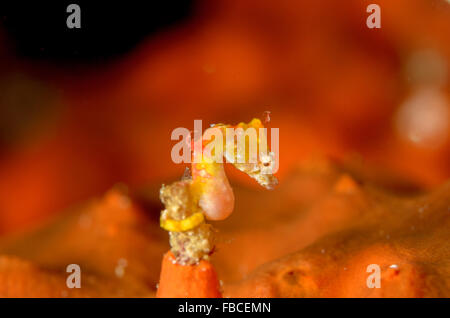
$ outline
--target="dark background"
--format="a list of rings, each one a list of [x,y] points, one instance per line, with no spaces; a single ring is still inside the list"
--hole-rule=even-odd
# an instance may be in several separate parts
[[[205,124],[247,122],[270,111],[270,126],[280,129],[280,169],[277,175],[281,185],[299,165],[325,157],[340,161],[365,173],[361,179],[393,188],[435,188],[450,177],[450,61],[450,3],[446,0],[378,0],[381,10],[381,29],[369,29],[366,24],[368,0],[335,1],[281,0],[113,1],[67,1],[0,1],[0,235],[26,229],[93,197],[102,195],[117,183],[123,183],[133,190],[145,189],[149,195],[157,196],[160,185],[180,178],[185,167],[172,162],[170,155],[174,142],[170,138],[171,131],[179,126],[193,129],[194,119],[202,119]],[[66,8],[71,2],[81,6],[81,29],[68,29]],[[256,187],[246,177],[229,169],[230,183]]]
[[[141,40],[166,28],[173,27],[185,20],[192,14],[193,6],[193,1],[189,0],[177,1],[126,1],[116,2],[95,0],[97,1],[2,1],[0,5],[0,20],[11,42],[18,57],[45,60],[63,64],[74,63],[92,63],[111,59],[129,51],[137,45]],[[73,2],[81,7],[81,29],[69,29],[66,25],[66,19],[71,14],[66,12],[66,7]]]

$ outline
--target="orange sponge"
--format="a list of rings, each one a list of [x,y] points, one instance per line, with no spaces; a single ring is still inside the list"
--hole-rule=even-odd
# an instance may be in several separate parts
[[[174,255],[169,251],[163,256],[162,267],[160,277],[160,281],[156,297],[161,298],[221,298],[220,286],[215,269],[209,261],[201,260],[198,264],[192,265],[182,265],[176,263]]]

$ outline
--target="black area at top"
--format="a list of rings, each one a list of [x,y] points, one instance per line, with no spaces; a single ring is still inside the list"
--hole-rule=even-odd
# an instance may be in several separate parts
[[[6,33],[7,40],[17,56],[27,58],[48,60],[58,62],[92,62],[109,59],[127,52],[148,36],[188,19],[192,13],[194,0],[142,1],[108,1],[90,0],[28,1],[0,1],[0,29]],[[81,7],[81,29],[67,29],[66,21],[70,13],[66,12],[67,6],[72,3],[77,4]]]

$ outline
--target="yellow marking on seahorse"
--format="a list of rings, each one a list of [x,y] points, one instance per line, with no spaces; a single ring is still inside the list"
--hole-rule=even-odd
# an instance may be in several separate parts
[[[181,220],[165,219],[161,218],[160,221],[160,227],[168,231],[175,232],[182,232],[190,230],[198,226],[204,222],[204,216],[202,212],[197,212],[185,219]]]

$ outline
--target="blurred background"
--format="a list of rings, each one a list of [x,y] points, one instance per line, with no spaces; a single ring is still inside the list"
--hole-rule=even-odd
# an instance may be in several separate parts
[[[140,189],[170,182],[182,176],[185,166],[172,163],[169,151],[176,142],[169,140],[172,129],[179,127],[193,128],[193,119],[202,119],[204,124],[248,121],[270,111],[270,126],[280,128],[280,182],[302,161],[326,156],[355,167],[361,167],[376,181],[383,183],[383,178],[397,179],[421,189],[435,188],[450,177],[450,4],[447,0],[307,1],[279,0],[237,0],[193,1],[129,2],[118,4],[96,1],[21,2],[0,4],[0,235],[28,229],[90,197],[100,195],[117,183],[125,183],[132,189]],[[66,7],[72,2],[79,4],[81,9],[81,29],[68,29]],[[381,6],[381,29],[368,29],[366,8],[372,2]],[[249,183],[231,170],[231,183]]]

